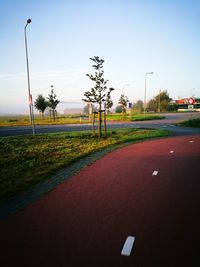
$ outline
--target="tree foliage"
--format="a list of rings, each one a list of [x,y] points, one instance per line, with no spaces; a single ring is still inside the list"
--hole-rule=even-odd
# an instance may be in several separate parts
[[[107,84],[108,80],[104,79],[104,75],[103,66],[104,60],[98,57],[99,56],[94,56],[94,58],[90,58],[90,60],[92,60],[94,64],[91,66],[94,68],[95,72],[93,75],[87,74],[85,75],[88,76],[90,80],[94,82],[94,86],[88,91],[85,92],[83,101],[87,102],[96,103],[98,104],[98,112],[99,118],[98,122],[99,138],[101,138],[102,118],[102,112],[103,112],[107,109],[108,109],[112,106],[111,93],[114,89],[112,88],[107,88]],[[103,111],[102,107],[103,108],[105,109]]]
[[[147,110],[152,111],[162,111],[160,112],[170,111],[172,109],[172,105],[170,103],[172,99],[170,98],[167,90],[162,90],[164,91],[159,91],[161,92],[149,101],[147,106]]]
[[[135,103],[133,103],[133,107],[132,110],[138,112],[142,112],[143,110],[143,101],[141,100],[137,100],[137,102]]]
[[[48,105],[50,108],[51,109],[50,112],[52,112],[53,116],[54,121],[55,120],[56,114],[56,108],[58,104],[58,103],[61,101],[57,99],[57,96],[54,92],[53,86],[51,86],[52,90],[51,88],[51,93],[49,94],[47,98],[48,100]]]
[[[154,98],[150,100],[147,105],[147,111],[151,111],[156,112],[158,109],[158,105],[159,105],[155,98]]]
[[[35,108],[42,114],[42,119],[44,119],[44,112],[48,106],[48,102],[46,101],[45,97],[42,96],[44,95],[39,94],[36,99],[34,103]]]
[[[109,90],[107,93],[106,98],[104,104],[104,108],[105,106],[106,113],[109,113],[109,109],[112,108],[113,104],[113,102],[111,98],[111,91],[115,90],[113,88],[109,88],[113,90]]]
[[[57,95],[54,93],[54,89],[51,89],[51,93],[49,94],[47,98],[48,100],[48,105],[51,109],[55,110],[57,106],[60,101],[57,99]]]
[[[126,112],[126,110],[128,102],[129,102],[128,97],[123,94],[122,93],[118,102],[119,105],[121,105],[123,114],[127,113]]]

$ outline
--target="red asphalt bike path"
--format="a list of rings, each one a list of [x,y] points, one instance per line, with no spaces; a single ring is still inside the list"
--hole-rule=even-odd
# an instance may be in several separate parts
[[[177,137],[147,141],[131,145],[115,150],[81,171],[40,199],[29,206],[24,210],[8,218],[0,224],[0,267],[14,266],[75,267],[84,266],[88,267],[133,266],[139,267],[164,266],[199,266],[200,240],[200,213],[199,209],[200,197],[200,135]],[[129,257],[121,255],[121,251],[128,236],[135,236],[135,241]]]

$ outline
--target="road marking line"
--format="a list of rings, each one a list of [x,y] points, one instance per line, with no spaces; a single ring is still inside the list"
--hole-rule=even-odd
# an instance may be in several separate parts
[[[191,143],[192,143],[195,141],[193,140],[188,141]]]
[[[175,152],[173,151],[172,149],[170,152],[171,154]]]
[[[152,174],[154,176],[156,176],[158,173],[159,172],[155,170]]]
[[[124,244],[123,248],[121,252],[121,255],[126,256],[130,256],[131,252],[135,239],[135,237],[133,236],[128,236]]]

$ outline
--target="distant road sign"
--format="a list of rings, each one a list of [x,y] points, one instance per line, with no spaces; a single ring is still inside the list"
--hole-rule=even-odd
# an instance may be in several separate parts
[[[132,103],[130,101],[127,105],[127,108],[132,108]]]
[[[190,105],[193,105],[194,103],[194,99],[192,98],[190,98],[188,102],[189,102]]]

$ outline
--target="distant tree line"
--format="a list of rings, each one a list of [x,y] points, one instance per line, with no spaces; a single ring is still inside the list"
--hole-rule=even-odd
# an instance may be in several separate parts
[[[174,111],[177,110],[176,104],[173,104],[172,102],[172,98],[169,97],[169,94],[167,90],[161,90],[158,95],[157,95],[150,100],[147,105],[147,111],[160,112]]]
[[[174,103],[172,103],[172,99],[169,96],[169,94],[167,90],[161,90],[158,95],[154,96],[147,104],[146,112],[161,112],[176,111],[177,109],[177,105]],[[123,95],[121,95],[120,99],[116,108],[115,107],[115,112],[118,113],[126,113],[126,109],[128,101],[128,98]],[[133,103],[131,111],[134,112],[143,112],[144,110],[144,105],[142,100],[138,100],[134,103]],[[127,99],[127,101],[124,100]]]

